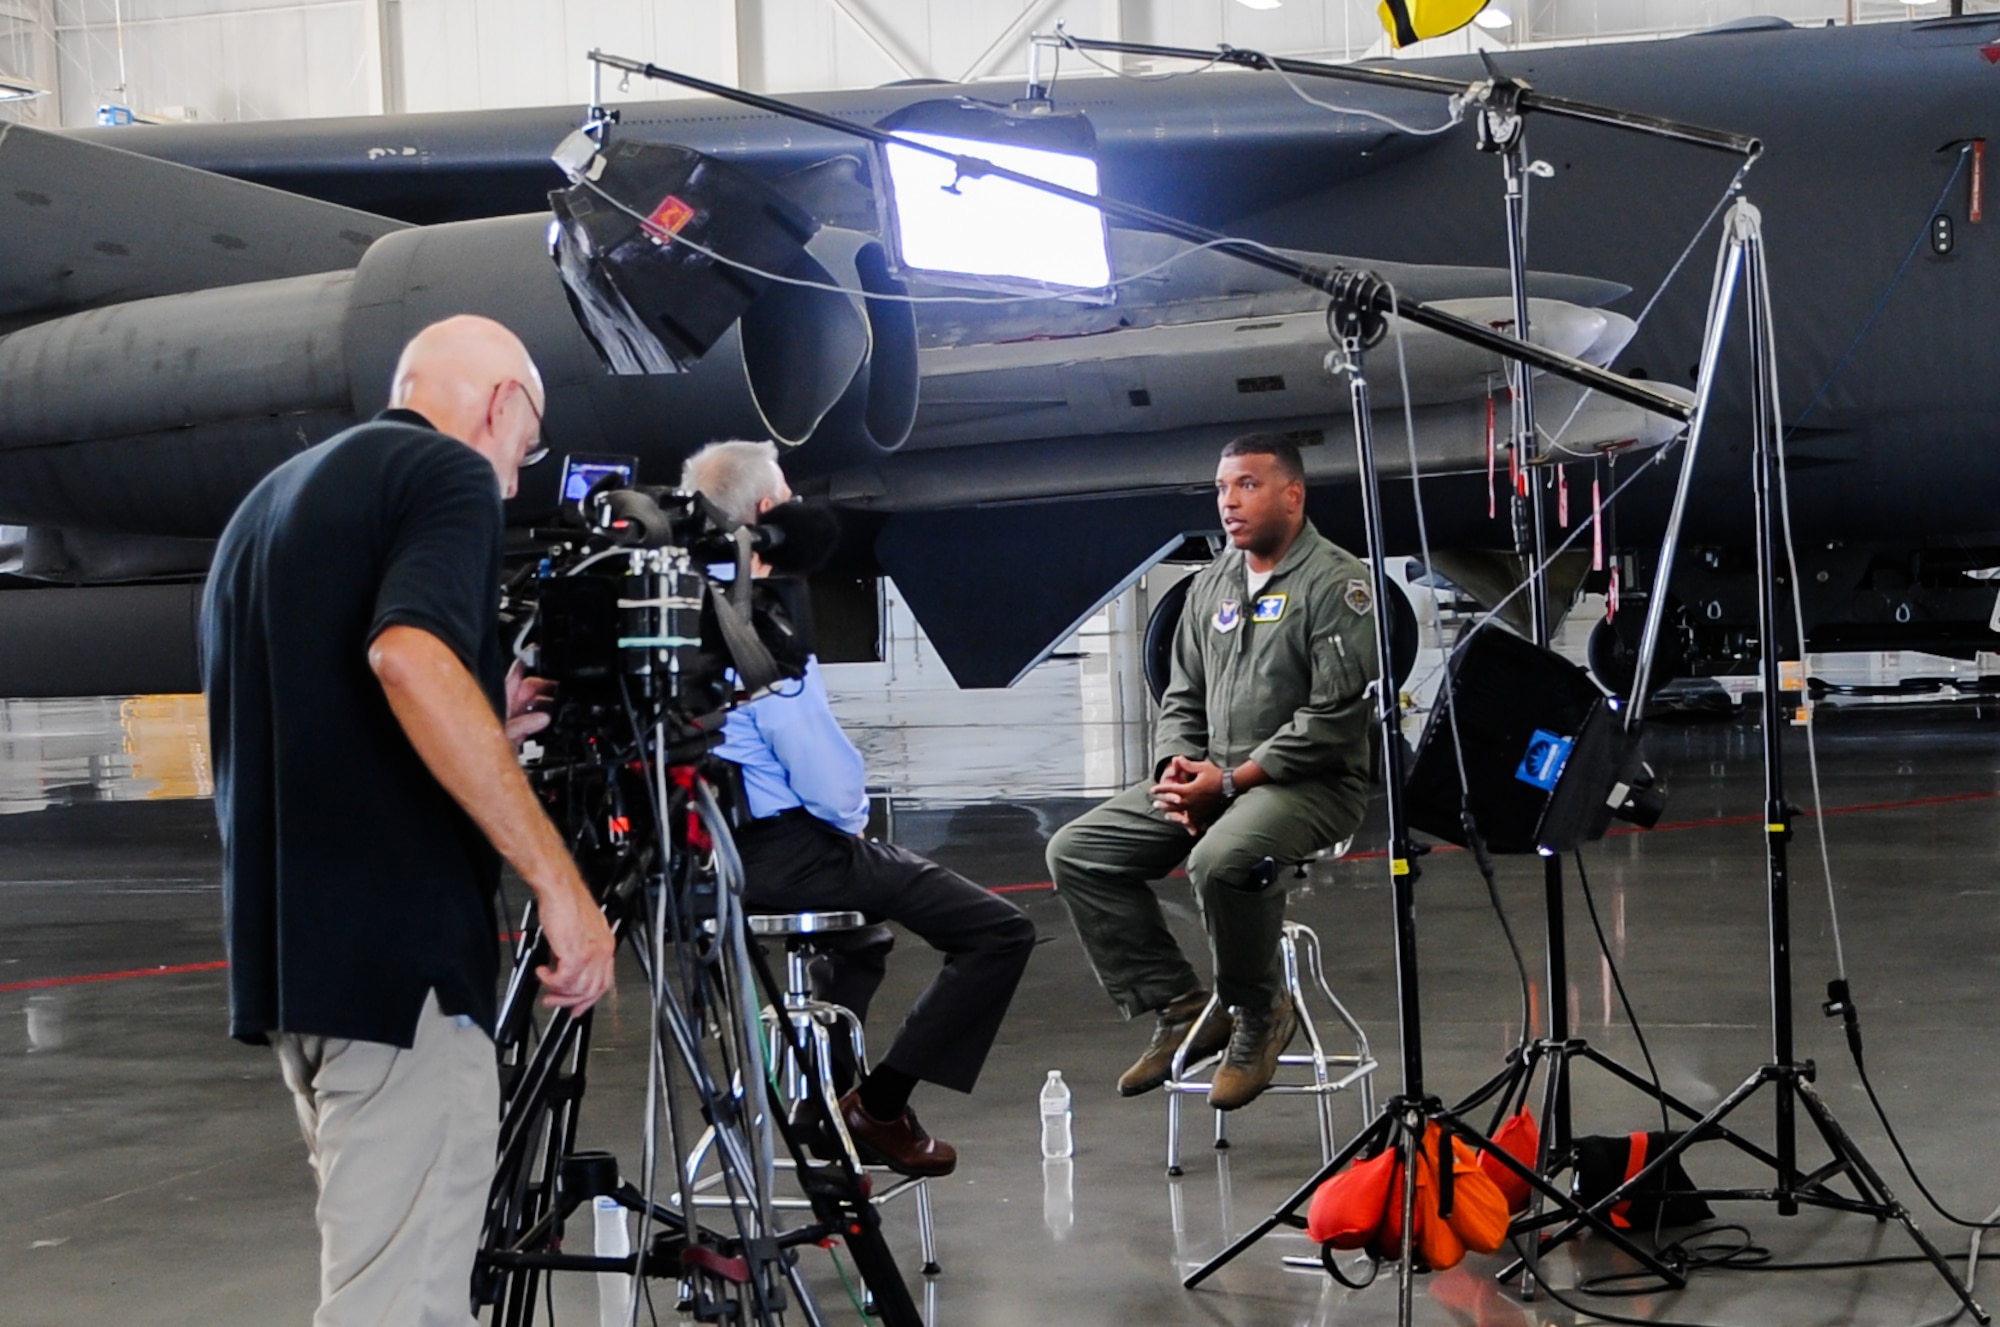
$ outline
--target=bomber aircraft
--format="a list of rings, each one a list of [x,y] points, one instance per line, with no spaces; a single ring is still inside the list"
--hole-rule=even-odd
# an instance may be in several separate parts
[[[644,482],[672,482],[685,453],[714,436],[778,437],[797,490],[837,503],[848,534],[842,576],[891,575],[961,685],[1007,685],[1148,567],[1216,526],[1208,485],[1219,442],[1251,427],[1291,433],[1308,455],[1313,518],[1334,538],[1358,547],[1360,512],[1343,386],[1325,370],[1324,297],[1219,254],[1123,225],[1108,234],[1115,299],[901,303],[955,287],[896,267],[867,144],[760,111],[694,98],[624,105],[615,135],[689,147],[756,172],[824,225],[809,251],[815,270],[857,297],[765,296],[689,374],[612,376],[580,330],[548,254],[549,193],[567,183],[549,154],[585,116],[582,107],[247,124],[0,133],[0,523],[24,528],[0,602],[0,694],[127,693],[193,684],[193,606],[211,542],[244,492],[281,459],[381,407],[396,349],[423,322],[461,309],[493,314],[521,330],[549,380],[548,434],[560,451],[636,455]],[[2000,566],[2000,380],[1991,373],[2000,264],[1984,221],[1984,140],[2000,108],[2000,16],[1821,29],[1764,19],[1672,40],[1501,53],[1497,67],[1540,91],[1755,135],[1765,147],[1752,169],[1712,152],[1552,117],[1530,117],[1529,316],[1535,341],[1681,393],[1693,386],[1722,200],[1733,184],[1761,210],[1770,262],[1801,587],[1812,648],[1910,648],[1965,655],[2000,640],[1991,569]],[[1499,326],[1510,320],[1501,170],[1439,96],[1191,64],[1178,78],[1061,75],[1047,95],[1093,127],[1103,194],[1321,262],[1370,267],[1410,298]],[[1491,602],[1514,583],[1503,369],[1497,358],[1409,327],[1400,341],[1429,536],[1440,572]],[[1672,597],[1675,667],[1724,671],[1754,650],[1747,363],[1739,349],[1725,359]],[[1542,376],[1535,387],[1548,462],[1518,482],[1543,485],[1553,543],[1674,436],[1671,422]],[[1634,482],[1609,512],[1607,557],[1628,600],[1649,576],[1673,476],[1661,466]],[[1399,366],[1377,352],[1376,421],[1392,553],[1417,550]],[[857,124],[951,97],[1007,103],[1020,88],[990,83],[812,94],[795,102]],[[1558,599],[1605,580],[1583,539],[1550,580]],[[512,517],[525,526],[554,508],[557,475],[531,473]],[[1491,75],[1477,60],[1395,62],[1469,85]],[[1595,652],[1611,669],[1620,639],[1614,623]]]

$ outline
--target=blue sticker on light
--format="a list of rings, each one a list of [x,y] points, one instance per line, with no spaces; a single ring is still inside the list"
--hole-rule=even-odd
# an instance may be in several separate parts
[[[1515,777],[1521,781],[1544,791],[1554,791],[1562,770],[1574,746],[1574,740],[1539,729],[1532,734],[1524,759],[1515,772]]]

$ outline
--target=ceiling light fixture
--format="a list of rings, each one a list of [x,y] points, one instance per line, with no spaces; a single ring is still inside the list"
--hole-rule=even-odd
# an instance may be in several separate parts
[[[1473,22],[1481,28],[1491,31],[1505,30],[1512,27],[1513,19],[1507,11],[1490,5],[1474,16]],[[1927,3],[1931,0],[1918,0]]]
[[[1265,11],[1274,10],[1281,7],[1283,0],[1235,0],[1240,5],[1251,10]]]

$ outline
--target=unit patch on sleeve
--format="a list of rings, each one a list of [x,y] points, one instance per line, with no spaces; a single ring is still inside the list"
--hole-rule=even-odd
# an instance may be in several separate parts
[[[1281,593],[1275,593],[1259,597],[1255,602],[1252,615],[1252,621],[1258,623],[1270,623],[1279,621],[1284,615],[1288,595]]]
[[[1240,606],[1237,600],[1225,599],[1219,604],[1213,619],[1213,626],[1216,631],[1226,633],[1234,630],[1241,622]]]
[[[1343,597],[1346,604],[1358,616],[1368,616],[1372,608],[1372,594],[1365,580],[1356,578],[1347,581]]]

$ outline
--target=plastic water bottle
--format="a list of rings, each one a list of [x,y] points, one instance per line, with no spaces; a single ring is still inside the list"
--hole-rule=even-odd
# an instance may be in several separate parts
[[[631,1255],[631,1239],[625,1210],[614,1197],[600,1196],[594,1200],[594,1252],[597,1257],[622,1258]],[[625,1273],[600,1272],[596,1275],[600,1327],[626,1327],[630,1317],[630,1277]]]
[[[1042,1157],[1047,1161],[1071,1157],[1074,1152],[1072,1128],[1072,1096],[1059,1071],[1051,1070],[1040,1094],[1041,1134]]]

